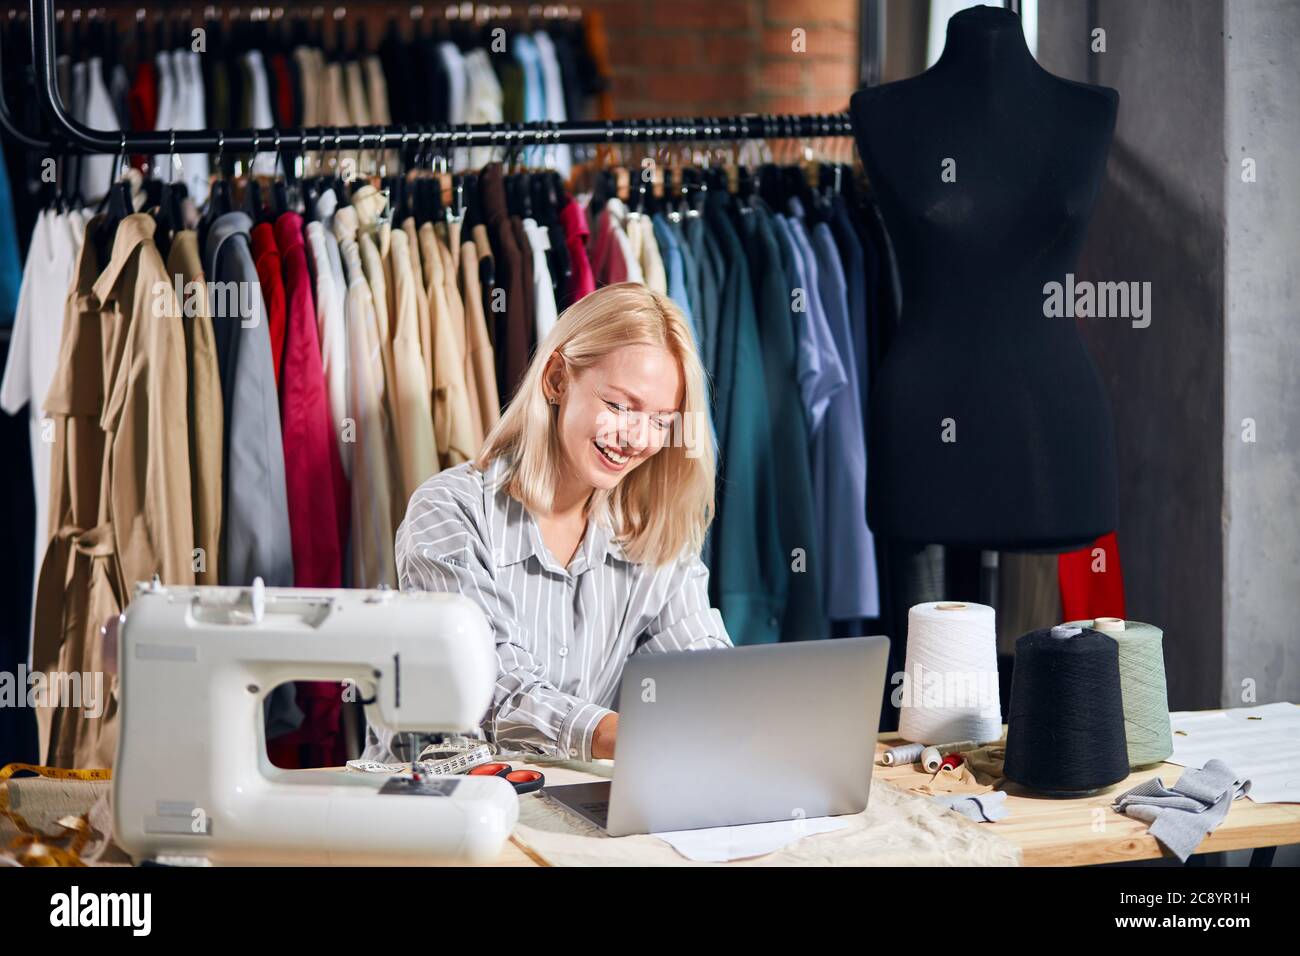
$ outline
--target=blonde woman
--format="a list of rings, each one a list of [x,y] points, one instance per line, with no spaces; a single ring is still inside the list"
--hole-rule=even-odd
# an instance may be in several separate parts
[[[708,570],[698,556],[713,512],[716,458],[702,367],[684,317],[670,299],[634,283],[604,286],[567,309],[541,344],[508,407],[477,458],[425,480],[412,497],[395,541],[400,586],[461,593],[480,605],[495,632],[499,671],[492,704],[481,725],[489,739],[505,749],[587,760],[614,756],[619,715],[610,709],[629,655],[731,646],[721,615],[708,604]],[[372,735],[366,757],[389,760],[398,742]]]

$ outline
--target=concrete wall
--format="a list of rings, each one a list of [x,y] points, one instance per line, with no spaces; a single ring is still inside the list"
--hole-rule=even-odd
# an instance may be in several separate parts
[[[1294,634],[1300,588],[1300,184],[1295,163],[1300,153],[1300,5],[1291,0],[1226,0],[1225,201],[1226,425],[1224,446],[1225,608],[1222,688],[1224,705],[1242,705],[1244,686],[1256,685],[1257,702],[1300,701],[1300,643]],[[1255,159],[1257,180],[1243,183],[1241,159]],[[1256,442],[1242,441],[1242,419],[1255,419]]]
[[[1163,627],[1171,708],[1184,709],[1219,706],[1224,678],[1224,526],[1223,522],[1225,377],[1224,268],[1225,232],[1224,151],[1225,56],[1222,1],[1040,0],[1039,60],[1045,68],[1064,77],[1111,86],[1120,91],[1119,115],[1105,181],[1076,273],[1081,280],[1151,282],[1151,325],[1143,330],[1116,319],[1081,320],[1081,331],[1110,394],[1116,421],[1120,495],[1119,538],[1129,617]],[[1089,52],[1091,27],[1105,29],[1106,52]]]

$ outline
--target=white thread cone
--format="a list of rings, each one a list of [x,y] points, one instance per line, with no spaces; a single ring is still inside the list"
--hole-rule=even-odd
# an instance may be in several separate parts
[[[993,608],[976,603],[934,602],[912,606],[909,615],[905,678],[894,684],[893,694],[901,695],[899,733],[905,740],[928,744],[941,744],[960,740],[993,741],[1000,739],[1002,719],[998,691],[995,615]]]

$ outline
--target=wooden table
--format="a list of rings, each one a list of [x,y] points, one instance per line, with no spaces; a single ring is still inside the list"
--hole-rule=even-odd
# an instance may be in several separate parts
[[[1170,786],[1184,771],[1181,765],[1164,763],[1129,775],[1127,779],[1093,796],[1069,799],[1045,797],[1031,793],[1008,781],[1002,785],[1008,794],[1005,804],[1010,816],[997,822],[981,824],[1019,845],[1025,866],[1076,866],[1127,862],[1158,858],[1164,855],[1157,841],[1147,834],[1147,824],[1110,810],[1114,797],[1144,780],[1158,775]],[[1235,801],[1223,823],[1196,849],[1197,854],[1300,843],[1300,804],[1256,804],[1246,797]],[[877,764],[872,777],[910,790],[931,778],[917,766],[889,767]],[[513,836],[494,865],[514,866],[548,864]],[[601,777],[564,767],[546,767],[548,785],[596,781]],[[877,753],[903,742],[894,732],[878,735]]]
[[[1076,866],[1128,862],[1163,857],[1159,843],[1147,833],[1147,824],[1109,809],[1115,797],[1139,783],[1159,775],[1167,786],[1176,782],[1185,768],[1167,762],[1130,774],[1128,778],[1093,796],[1066,799],[1040,796],[1008,781],[1001,786],[1008,794],[1004,804],[1010,816],[986,826],[1020,846],[1026,866]],[[1257,804],[1245,797],[1234,802],[1224,822],[1197,847],[1196,854],[1300,843],[1300,804]],[[889,767],[877,765],[872,777],[909,789],[930,779],[918,766]],[[879,735],[878,753],[903,741],[894,733]]]

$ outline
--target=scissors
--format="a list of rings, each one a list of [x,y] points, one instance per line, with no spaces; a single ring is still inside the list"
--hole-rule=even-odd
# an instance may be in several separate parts
[[[520,795],[540,790],[545,785],[545,777],[541,772],[529,769],[512,769],[508,763],[495,762],[481,765],[470,770],[467,775],[498,776],[503,778],[514,787],[516,793]]]

